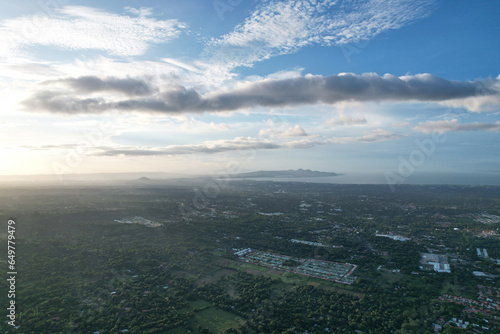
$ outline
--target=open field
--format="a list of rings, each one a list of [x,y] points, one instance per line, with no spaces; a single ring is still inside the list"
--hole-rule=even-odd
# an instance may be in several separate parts
[[[200,285],[206,284],[213,283],[219,280],[223,276],[232,274],[236,272],[235,270],[227,269],[220,269],[211,274],[207,276],[202,277],[198,279],[194,282],[194,286],[197,287],[202,286]]]
[[[235,328],[239,326],[243,321],[241,318],[231,313],[211,307],[206,309],[195,314],[192,324],[193,329],[199,326],[206,328],[212,332],[217,333],[221,333],[230,328]]]
[[[199,299],[194,301],[189,301],[188,303],[192,310],[195,311],[204,309],[206,307],[210,307],[211,304],[205,300]]]

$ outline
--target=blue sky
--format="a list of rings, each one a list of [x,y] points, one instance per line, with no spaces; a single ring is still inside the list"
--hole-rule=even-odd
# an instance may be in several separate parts
[[[72,173],[135,172],[209,173],[304,168],[345,173],[354,172],[374,172],[383,174],[389,182],[402,183],[412,173],[441,172],[500,171],[500,81],[498,63],[500,56],[500,25],[497,20],[500,3],[495,1],[371,0],[347,1],[250,1],[228,0],[204,1],[42,1],[3,2],[0,17],[0,94],[3,104],[0,126],[0,175],[51,174],[60,177]]]

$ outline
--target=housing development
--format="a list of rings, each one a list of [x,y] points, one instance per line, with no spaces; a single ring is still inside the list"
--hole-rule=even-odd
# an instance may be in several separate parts
[[[304,259],[291,257],[289,256],[257,251],[256,251],[239,258],[245,262],[250,262],[275,269],[293,272],[299,274],[337,282],[339,283],[352,284],[357,278],[351,275],[358,265],[356,265],[345,263],[339,263],[310,259]]]

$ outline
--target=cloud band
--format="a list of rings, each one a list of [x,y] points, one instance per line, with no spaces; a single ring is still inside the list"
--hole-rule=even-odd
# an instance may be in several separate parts
[[[195,89],[178,86],[155,87],[145,81],[131,78],[125,79],[108,78],[104,79],[90,77],[59,80],[58,83],[67,86],[68,90],[41,90],[23,102],[26,109],[32,111],[44,111],[69,114],[90,113],[100,113],[113,110],[147,112],[172,113],[224,111],[236,111],[241,109],[257,107],[281,107],[320,104],[334,104],[338,102],[351,101],[366,102],[370,101],[443,102],[485,97],[500,99],[499,79],[467,81],[453,81],[427,74],[399,77],[389,74],[381,76],[370,72],[360,75],[345,73],[326,77],[309,75],[281,80],[266,79],[254,82],[241,83],[232,88],[210,92],[203,95]],[[114,98],[106,98],[94,94],[103,91],[112,91],[119,92],[121,96]],[[91,91],[94,95],[81,97]],[[46,82],[41,86],[45,87],[51,83]]]

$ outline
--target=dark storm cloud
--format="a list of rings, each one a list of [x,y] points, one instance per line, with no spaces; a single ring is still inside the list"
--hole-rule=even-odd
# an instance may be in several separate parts
[[[38,111],[47,111],[55,113],[76,114],[86,114],[99,113],[105,110],[101,107],[105,104],[104,98],[88,98],[82,99],[73,97],[67,94],[62,94],[58,91],[39,91],[31,97],[23,102],[24,107],[28,110],[37,112]]]
[[[59,113],[99,113],[109,110],[137,111],[167,113],[218,111],[230,111],[261,106],[268,107],[280,107],[319,104],[334,104],[338,102],[349,101],[367,102],[372,101],[426,101],[441,102],[483,96],[499,96],[498,79],[467,81],[453,81],[426,74],[398,77],[388,74],[382,76],[372,73],[357,75],[348,73],[324,77],[308,75],[304,77],[276,80],[267,79],[255,82],[241,83],[232,88],[211,92],[201,95],[198,91],[180,86],[167,86],[158,91],[142,80],[128,79],[101,79],[94,77],[85,77],[74,79],[64,79],[57,81],[69,87],[74,91],[47,90],[39,92],[23,103],[28,110],[42,110]],[[117,91],[126,95],[128,99],[112,101],[94,97],[80,98],[81,94],[100,91]]]
[[[122,93],[130,96],[149,95],[155,92],[155,89],[143,80],[131,78],[125,78],[123,79],[111,77],[102,79],[95,76],[84,76],[76,78],[68,78],[46,81],[45,85],[61,84],[67,86],[79,93],[90,93],[102,91],[113,91]]]
[[[249,84],[243,87],[234,89],[227,92],[216,94],[208,101],[210,106],[226,110],[234,110],[242,107],[263,106],[284,106],[321,103],[331,104],[344,101],[443,101],[474,96],[483,85],[479,82],[450,81],[427,74],[403,77],[388,75],[380,76],[372,73],[360,75],[350,74],[334,75],[325,77],[311,76],[281,80],[266,80]]]

